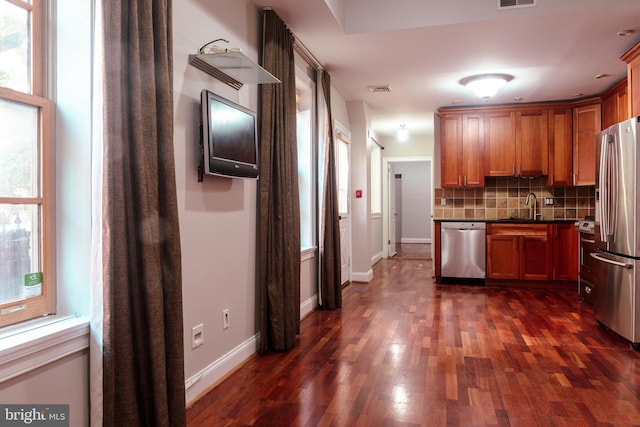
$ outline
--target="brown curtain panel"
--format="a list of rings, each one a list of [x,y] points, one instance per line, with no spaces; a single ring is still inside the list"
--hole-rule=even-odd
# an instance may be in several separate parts
[[[259,315],[260,335],[259,352],[272,351],[284,351],[295,345],[300,326],[300,219],[297,162],[295,68],[294,63],[294,37],[274,11],[264,10],[262,66],[280,80],[281,84],[263,84],[260,88],[260,144],[259,213]]]
[[[103,234],[104,323],[103,338],[103,408],[104,426],[186,426],[181,270],[181,257],[173,148],[172,0],[110,0],[103,2],[104,69]]]
[[[336,166],[335,144],[332,123],[330,89],[330,76],[326,70],[322,70],[321,82],[328,119],[326,125],[326,164],[323,188],[324,192],[321,217],[323,221],[320,238],[322,242],[320,254],[320,278],[321,308],[326,309],[334,309],[342,307],[341,280],[341,256],[340,237]]]

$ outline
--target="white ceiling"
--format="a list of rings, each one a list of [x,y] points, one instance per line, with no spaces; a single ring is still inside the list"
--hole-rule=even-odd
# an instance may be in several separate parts
[[[640,38],[640,0],[537,0],[537,6],[498,10],[498,0],[251,0],[260,7],[270,6],[331,75],[332,84],[346,100],[363,100],[370,108],[373,130],[379,135],[392,137],[401,124],[405,124],[413,136],[432,133],[429,113],[441,107],[461,105],[487,105],[458,83],[463,77],[483,73],[506,73],[515,78],[491,100],[489,104],[513,103],[515,98],[522,98],[521,102],[575,99],[576,94],[591,95],[600,93],[624,77],[627,65],[618,58]],[[390,85],[391,93],[371,93],[367,86]],[[617,35],[622,29],[635,31],[625,38]],[[598,74],[607,75],[596,80]]]

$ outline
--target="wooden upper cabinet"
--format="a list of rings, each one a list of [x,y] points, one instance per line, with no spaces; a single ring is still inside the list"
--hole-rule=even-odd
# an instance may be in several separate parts
[[[627,80],[625,78],[610,89],[603,95],[601,116],[602,122],[602,129],[605,129],[612,125],[616,124],[630,118],[628,111]]]
[[[572,144],[573,134],[572,120],[573,112],[571,108],[567,107],[549,109],[548,114],[549,157],[549,173],[547,177],[547,184],[553,186],[571,186],[573,183],[573,148]]]
[[[490,176],[514,176],[516,164],[516,145],[515,141],[516,125],[516,114],[512,111],[498,111],[494,112],[485,112],[485,175]]]
[[[483,114],[441,114],[441,183],[443,187],[484,187],[484,155]]]
[[[440,137],[441,147],[441,183],[442,187],[458,187],[460,183],[460,179],[462,167],[462,114],[444,114],[440,117],[441,139]]]
[[[619,58],[627,64],[627,97],[628,113],[628,117],[633,117],[640,116],[640,40]]]
[[[476,113],[474,114],[465,114],[463,117],[463,134],[462,141],[463,163],[462,169],[463,175],[463,185],[466,187],[484,187],[484,182],[485,172],[484,168],[485,164],[484,159],[484,119],[483,114]]]
[[[486,176],[517,176],[548,175],[548,141],[547,110],[543,108],[538,109],[519,109],[489,112],[485,113],[485,152]]]
[[[533,176],[548,175],[548,160],[549,156],[548,139],[548,129],[547,122],[548,118],[546,109],[529,110],[517,111],[515,116],[516,130],[516,165],[515,167],[517,176]]]
[[[596,159],[595,155],[596,135],[601,131],[601,105],[599,102],[594,104],[575,107],[573,110],[573,172],[574,174],[573,185],[578,186],[595,185],[595,171],[596,167],[595,163]]]

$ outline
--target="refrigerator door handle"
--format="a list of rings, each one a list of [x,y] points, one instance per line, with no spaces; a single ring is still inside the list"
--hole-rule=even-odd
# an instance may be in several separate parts
[[[631,269],[633,266],[632,264],[615,261],[607,258],[603,257],[596,253],[590,253],[590,256],[595,259],[606,263],[625,268]]]
[[[601,223],[600,230],[600,240],[603,242],[607,242],[606,237],[606,207],[607,199],[606,170],[607,158],[606,139],[607,135],[602,135],[602,138],[600,148],[600,162],[598,170],[598,187],[596,191],[596,196],[599,195],[598,214]]]
[[[611,243],[617,223],[617,219],[618,175],[619,171],[615,137],[611,134],[603,134],[600,151],[599,185],[600,199],[599,210],[601,225],[601,241],[607,243]]]

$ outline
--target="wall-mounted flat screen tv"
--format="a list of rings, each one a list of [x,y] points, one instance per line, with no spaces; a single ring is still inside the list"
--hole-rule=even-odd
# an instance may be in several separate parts
[[[252,178],[258,178],[258,155],[256,114],[252,111],[205,89],[201,93],[202,126],[201,139],[201,163],[199,167],[199,181],[202,181],[202,173],[231,177]]]

